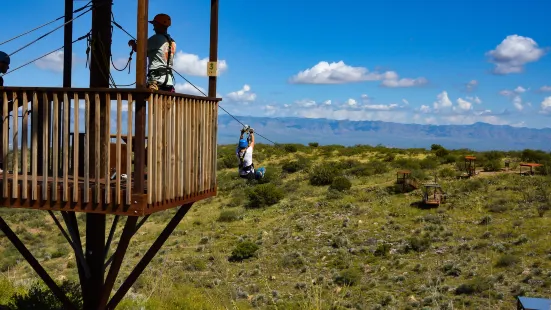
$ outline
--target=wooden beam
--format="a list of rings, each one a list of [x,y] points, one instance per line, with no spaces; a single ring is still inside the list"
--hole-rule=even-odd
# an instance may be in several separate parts
[[[219,0],[211,0],[211,10],[210,33],[210,42],[209,61],[215,63],[217,62],[218,46],[218,16]],[[208,97],[212,98],[216,97],[217,79],[216,74],[209,77],[208,93]]]
[[[137,28],[137,40],[136,63],[136,88],[146,88],[147,54],[148,26],[148,0],[138,0]]]

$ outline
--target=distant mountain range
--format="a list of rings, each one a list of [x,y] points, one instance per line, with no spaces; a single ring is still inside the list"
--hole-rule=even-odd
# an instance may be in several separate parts
[[[430,148],[431,144],[436,143],[450,149],[468,148],[474,150],[520,150],[528,148],[551,151],[551,128],[538,129],[515,127],[504,125],[493,125],[485,123],[477,123],[470,125],[428,125],[406,124],[378,121],[354,121],[287,117],[279,118],[239,116],[240,121],[251,126],[260,134],[277,143],[300,143],[317,142],[321,145],[334,144],[349,146],[359,144],[375,145],[380,144],[390,147],[407,148]],[[232,144],[237,142],[242,125],[226,114],[219,114],[219,121],[218,136],[219,144]],[[257,141],[263,143],[271,143],[258,136]]]

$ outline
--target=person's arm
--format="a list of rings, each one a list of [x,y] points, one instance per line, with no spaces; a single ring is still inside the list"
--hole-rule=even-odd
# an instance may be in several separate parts
[[[254,139],[255,141],[254,136],[254,131],[252,128],[249,130],[249,134],[251,139],[249,145],[249,147],[254,148],[254,142],[255,144]]]

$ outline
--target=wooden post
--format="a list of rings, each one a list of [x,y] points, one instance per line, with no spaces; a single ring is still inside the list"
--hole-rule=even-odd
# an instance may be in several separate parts
[[[134,148],[135,152],[134,157],[134,189],[135,193],[143,193],[145,188],[145,138],[146,116],[145,95],[138,95],[136,98],[135,129],[135,133]],[[139,89],[146,89],[147,44],[148,34],[148,0],[138,0],[137,32],[138,36],[137,40],[136,71],[136,87]],[[133,133],[127,133],[130,135]]]
[[[68,21],[73,20],[73,0],[65,0],[65,16],[64,37],[64,55],[63,78],[63,88],[70,88],[72,84],[72,50],[73,23]],[[70,151],[62,149],[63,143],[62,134],[64,129],[62,124],[60,127],[58,140],[59,142],[58,148],[64,153]],[[69,106],[64,105],[64,107],[59,109],[58,114],[58,119],[62,120],[62,112],[64,108]],[[59,171],[57,172],[61,177],[63,169],[63,163],[59,167]],[[75,102],[76,108],[78,108],[78,102]]]
[[[102,214],[87,213],[86,218],[86,260],[90,269],[91,276],[86,282],[86,290],[83,294],[84,304],[84,310],[99,309],[104,285],[104,278],[105,270],[104,263],[106,215]],[[90,70],[90,88],[109,88],[110,61],[108,58],[111,54],[111,23],[112,1],[93,0],[91,4],[95,7],[92,12],[92,48],[95,52],[91,53]],[[100,96],[102,101],[100,107],[101,123],[107,124],[106,116],[107,103],[104,96]],[[90,133],[90,141],[95,141],[96,135],[100,135],[101,131],[98,132],[93,128]],[[91,165],[90,176],[97,179],[98,182],[101,175],[95,175],[94,165]],[[96,119],[95,112],[95,108],[91,108],[91,119],[94,123]],[[95,152],[90,152],[90,162],[95,163]],[[103,167],[107,159],[103,158],[100,161]],[[106,147],[105,143],[102,143],[102,148]],[[97,127],[93,123],[92,128]],[[104,155],[103,149],[100,154]]]
[[[218,18],[219,0],[211,0],[211,10],[210,33],[210,43],[209,62],[216,64],[216,68],[217,70],[217,66],[218,42]],[[217,91],[216,92],[217,81],[216,72],[215,70],[214,75],[209,74],[208,97],[215,98]]]

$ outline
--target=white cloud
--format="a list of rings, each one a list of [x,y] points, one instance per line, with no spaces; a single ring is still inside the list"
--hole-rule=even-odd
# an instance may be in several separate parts
[[[382,86],[391,88],[404,87],[411,87],[424,85],[428,83],[428,80],[422,77],[414,79],[410,78],[403,78],[399,79],[399,77],[397,73],[393,71],[389,71],[384,74],[383,80],[381,83]]]
[[[538,47],[538,44],[531,38],[515,35],[509,35],[493,50],[486,53],[486,55],[490,57],[490,62],[495,63],[494,73],[502,75],[514,73],[520,73],[524,71],[524,66],[528,63],[538,61],[545,53],[544,49]]]
[[[316,101],[308,99],[301,99],[303,100],[299,100],[295,101],[295,104],[301,107],[309,107],[316,106]]]
[[[187,82],[185,83],[177,83],[175,86],[175,91],[179,93],[190,94],[190,95],[205,96],[199,91],[201,91],[206,94],[207,93],[205,89],[201,87],[197,86],[196,87],[200,90],[198,90],[190,84]]]
[[[467,95],[466,99],[471,101],[477,104],[481,104],[482,102],[482,100],[477,96],[474,97],[468,96]]]
[[[58,73],[63,72],[64,62],[64,51],[56,51],[34,62],[37,67],[43,70],[52,71]],[[72,61],[73,65],[77,62],[76,54],[73,53]]]
[[[249,85],[245,84],[241,90],[232,92],[227,95],[228,98],[233,101],[238,102],[251,102],[255,100],[256,98],[256,94],[252,92]]]
[[[405,105],[409,105],[409,101],[405,99],[402,99],[402,101]]]
[[[472,109],[472,103],[461,98],[458,98],[457,100],[458,108],[463,111],[467,111]],[[455,110],[455,107],[454,108]]]
[[[345,105],[346,105],[350,107],[356,107],[357,105],[357,101],[355,99],[349,98],[350,99],[346,100]]]
[[[427,114],[425,113],[430,113],[431,111],[430,107],[427,105],[422,105],[419,110],[421,110],[419,111],[423,113]]]
[[[207,76],[207,71],[208,57],[200,59],[198,55],[185,53],[181,51],[176,53],[174,60],[174,69],[181,74],[184,75],[200,76],[205,77]],[[218,60],[218,72],[218,76],[225,72],[228,68],[227,64],[225,60]]]
[[[498,93],[501,95],[510,98],[512,102],[514,107],[519,111],[523,110],[524,107],[522,97],[521,99],[521,94],[522,94],[528,90],[521,86],[517,86],[514,90],[502,90]]]
[[[436,101],[433,103],[434,109],[438,110],[438,109],[450,107],[452,106],[452,103],[448,96],[448,95],[447,91],[442,91],[441,93],[437,95],[437,101]]]
[[[479,83],[478,82],[477,80],[473,80],[469,81],[466,85],[466,90],[470,92],[470,91],[474,91],[477,87]]]
[[[541,102],[541,109],[540,113],[547,114],[551,113],[551,96],[547,97]]]
[[[387,111],[393,110],[399,108],[399,105],[397,104],[391,104],[387,105],[381,104],[378,104],[374,105],[364,105],[363,108],[365,108],[367,110],[386,111]]]
[[[331,105],[332,103],[332,101],[331,100],[327,100],[322,103],[325,105]]]
[[[540,91],[545,92],[551,92],[551,86],[550,86],[544,85],[546,86],[542,86],[540,89]]]
[[[347,65],[342,61],[329,63],[325,61],[321,61],[311,68],[301,71],[290,79],[290,83],[303,84],[339,84],[359,82],[370,81],[382,81],[381,85],[387,87],[410,87],[422,85],[427,83],[426,78],[419,78],[415,79],[405,78],[399,79],[398,74],[393,71],[388,71],[383,73],[371,72],[366,67],[355,67]]]

